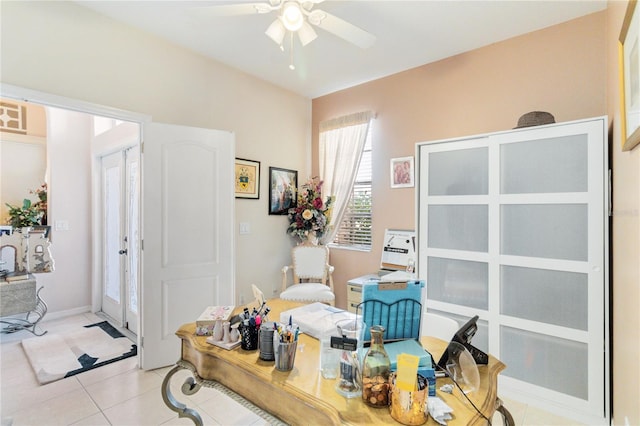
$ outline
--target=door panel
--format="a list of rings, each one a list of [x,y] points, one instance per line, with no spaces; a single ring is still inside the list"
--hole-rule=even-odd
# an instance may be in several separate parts
[[[120,323],[123,318],[121,298],[121,293],[123,278],[122,270],[124,266],[120,253],[123,237],[123,231],[122,227],[124,214],[122,203],[122,186],[123,154],[121,150],[112,154],[102,157],[101,165],[102,187],[103,222],[103,239],[104,243],[103,256],[103,262],[102,311]]]
[[[126,186],[127,228],[127,243],[128,249],[126,258],[127,262],[125,277],[126,301],[124,314],[126,327],[133,333],[138,334],[139,314],[138,303],[139,283],[140,223],[140,156],[139,147],[136,146],[127,150],[126,155]]]
[[[142,331],[144,338],[141,363],[145,370],[173,364],[180,356],[180,342],[174,333],[182,324],[194,321],[208,305],[233,304],[235,299],[234,252],[234,194],[233,189],[234,135],[229,132],[153,123],[144,125],[143,183],[144,187],[143,230],[143,266],[142,295],[144,303],[141,307]]]

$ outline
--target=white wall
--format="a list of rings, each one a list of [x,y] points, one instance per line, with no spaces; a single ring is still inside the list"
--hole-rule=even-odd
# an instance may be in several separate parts
[[[51,312],[62,311],[87,310],[90,305],[91,287],[91,151],[90,137],[92,126],[92,120],[90,115],[50,107],[47,111],[48,119],[47,142],[50,176],[49,205],[49,222],[53,227],[56,221],[63,220],[69,222],[69,231],[51,229],[51,253],[55,263],[55,272],[37,275],[38,285],[44,285],[41,295],[48,305]]]
[[[234,131],[236,135],[236,156],[262,162],[260,200],[236,199],[236,222],[250,222],[251,234],[239,236],[236,228],[237,289],[238,299],[251,297],[250,284],[258,284],[268,296],[280,285],[280,268],[289,262],[291,241],[285,232],[287,221],[285,216],[268,216],[268,166],[274,166],[298,170],[301,181],[309,175],[311,131],[311,101],[307,99],[106,18],[71,2],[3,2],[0,26],[0,72],[2,82],[57,95],[153,116],[153,121]],[[51,301],[50,311],[65,309],[69,303]],[[66,284],[55,282],[56,291],[61,291]],[[53,212],[52,221],[62,217]],[[56,267],[63,268],[57,258]],[[87,289],[90,276],[87,272]]]

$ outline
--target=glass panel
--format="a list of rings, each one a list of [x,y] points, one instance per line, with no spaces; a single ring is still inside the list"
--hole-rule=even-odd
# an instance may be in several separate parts
[[[588,274],[508,266],[501,266],[501,313],[507,315],[586,331],[588,326]]]
[[[487,263],[433,257],[429,257],[427,267],[427,299],[434,300],[482,309],[488,309],[488,267]]]
[[[488,252],[488,205],[428,205],[428,247],[433,248],[453,249],[482,252]]]
[[[120,303],[120,288],[121,284],[120,269],[120,257],[119,253],[121,240],[120,233],[120,209],[121,203],[120,194],[120,167],[111,167],[105,170],[105,247],[105,282],[104,289],[105,295],[112,299],[117,303]]]
[[[510,255],[583,261],[587,260],[588,239],[587,204],[563,204],[559,205],[501,205],[501,254]]]
[[[128,198],[129,227],[128,236],[128,250],[129,268],[128,272],[129,284],[129,308],[132,312],[137,313],[138,271],[138,257],[139,249],[137,245],[140,237],[138,228],[139,218],[139,204],[138,183],[139,179],[138,170],[138,161],[130,162],[128,167],[129,171],[128,175],[129,179]]]
[[[502,326],[500,332],[501,361],[508,366],[501,374],[520,380],[586,400],[588,396],[588,353],[586,344],[540,334]]]
[[[506,144],[501,145],[501,194],[533,193],[582,192],[587,192],[587,134],[581,134],[562,137]]]
[[[433,196],[444,195],[488,195],[488,147],[429,153],[429,195]]]
[[[475,347],[481,350],[486,353],[488,353],[488,324],[486,320],[478,320],[477,323],[478,328],[476,333],[472,339],[471,344]],[[444,316],[453,319],[458,323],[460,327],[466,323],[472,317],[467,317],[447,312],[432,309],[428,309],[428,312]],[[439,361],[436,358],[435,362]]]

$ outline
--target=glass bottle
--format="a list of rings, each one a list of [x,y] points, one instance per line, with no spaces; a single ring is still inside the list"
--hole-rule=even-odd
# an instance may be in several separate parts
[[[375,407],[387,407],[389,404],[389,377],[391,369],[391,365],[389,357],[384,348],[383,339],[385,328],[379,325],[370,327],[371,341],[371,345],[363,361],[362,378],[362,382],[363,388],[362,393],[363,401],[370,406]]]

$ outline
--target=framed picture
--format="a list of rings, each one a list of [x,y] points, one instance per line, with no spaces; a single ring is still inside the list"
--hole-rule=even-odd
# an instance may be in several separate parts
[[[297,178],[298,172],[293,170],[283,169],[270,166],[269,171],[269,215],[286,215],[289,208],[297,207]]]
[[[235,198],[259,199],[260,183],[260,162],[246,159],[236,158],[235,161]]]
[[[628,4],[619,40],[620,89],[621,109],[621,127],[622,151],[632,150],[640,142],[640,57],[639,34],[640,18],[636,0],[632,0]]]
[[[390,164],[390,176],[391,188],[397,188],[414,187],[414,158],[410,156],[408,157],[392,158]]]
[[[13,228],[12,226],[8,225],[0,225],[0,236],[5,235],[9,236],[10,235],[12,234]]]

